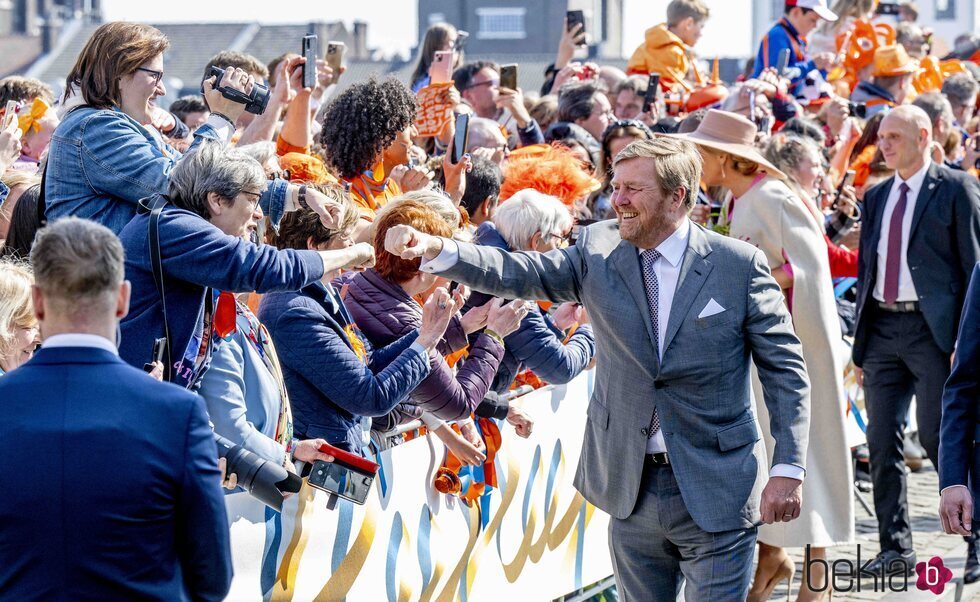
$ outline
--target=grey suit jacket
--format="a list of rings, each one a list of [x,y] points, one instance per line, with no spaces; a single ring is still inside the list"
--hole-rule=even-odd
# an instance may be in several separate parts
[[[666,445],[683,499],[696,524],[710,533],[749,527],[761,521],[757,505],[769,471],[750,397],[750,356],[757,368],[764,387],[775,445],[773,462],[804,466],[809,424],[809,387],[800,342],[796,336],[779,287],[771,275],[764,255],[751,245],[692,226],[668,322],[662,364],[657,358],[637,247],[620,239],[617,222],[606,220],[583,229],[576,246],[548,253],[509,253],[489,247],[459,244],[459,263],[441,274],[484,292],[502,297],[582,302],[590,314],[596,336],[598,361],[595,390],[589,406],[585,438],[575,484],[587,500],[616,518],[630,516],[638,498],[648,434],[654,407],[658,409]],[[724,312],[701,319],[697,317],[712,298],[724,308]]]

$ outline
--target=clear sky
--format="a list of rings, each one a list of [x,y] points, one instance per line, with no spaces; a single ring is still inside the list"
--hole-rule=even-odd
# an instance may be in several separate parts
[[[417,43],[417,3],[413,0],[368,0],[364,1],[334,0],[278,0],[274,2],[250,0],[170,0],[163,3],[150,0],[101,0],[106,19],[151,22],[202,22],[217,21],[234,22],[297,23],[313,20],[333,21],[342,20],[349,24],[356,20],[368,22],[368,46],[381,49],[387,54],[400,53],[406,56]],[[697,49],[700,56],[710,58],[716,56],[746,56],[752,53],[751,26],[751,0],[704,0],[713,12]],[[624,0],[624,56],[628,57],[634,48],[642,42],[645,29],[663,21],[668,0]],[[532,4],[538,0],[515,0],[515,4]]]

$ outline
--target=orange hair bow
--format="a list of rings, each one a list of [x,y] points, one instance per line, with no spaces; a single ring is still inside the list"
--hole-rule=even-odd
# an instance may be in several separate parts
[[[41,127],[40,121],[45,115],[50,107],[44,100],[39,97],[34,99],[29,111],[21,111],[18,116],[18,126],[25,135],[31,131],[36,132],[40,131]]]

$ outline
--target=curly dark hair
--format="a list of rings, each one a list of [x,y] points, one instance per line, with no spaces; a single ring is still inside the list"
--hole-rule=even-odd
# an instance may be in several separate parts
[[[366,81],[355,83],[331,101],[323,116],[323,126],[317,140],[325,149],[325,160],[341,177],[350,179],[371,168],[381,155],[384,149],[393,142],[397,134],[414,122],[417,108],[415,97],[405,85],[391,77],[381,80],[373,76]]]

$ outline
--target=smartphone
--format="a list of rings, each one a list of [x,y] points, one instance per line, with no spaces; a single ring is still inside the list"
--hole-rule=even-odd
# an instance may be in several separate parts
[[[155,339],[152,349],[151,362],[144,364],[143,370],[150,373],[154,368],[153,363],[158,362],[163,363],[167,339],[163,337]]]
[[[656,98],[660,83],[660,73],[653,73],[649,75],[647,87],[644,97],[642,108],[642,113],[649,114]]]
[[[500,87],[512,90],[517,90],[517,64],[509,64],[507,65],[502,65],[500,69]]]
[[[454,51],[450,50],[448,51],[436,51],[429,71],[430,77],[430,83],[435,84],[452,82]]]
[[[753,90],[749,90],[748,95],[748,118],[752,121],[758,123],[756,117],[756,92]]]
[[[330,81],[330,85],[336,83],[340,76],[340,70],[342,66],[342,61],[346,47],[344,42],[336,41],[328,41],[325,57],[325,62],[331,67],[333,74]]]
[[[779,76],[783,77],[788,67],[790,56],[790,48],[785,48],[780,51],[777,67],[777,72]]]
[[[856,173],[854,170],[847,170],[843,179],[836,191],[832,207],[836,208],[839,202],[844,189],[849,186],[853,185],[855,179]]]
[[[328,444],[320,446],[320,451],[334,457],[334,462],[325,462],[321,460],[314,462],[308,480],[309,485],[316,488],[359,504],[364,504],[366,498],[372,487],[375,475],[379,469],[379,465],[362,457],[337,448]]]
[[[566,12],[567,27],[567,31],[573,31],[578,23],[582,25],[581,33],[585,33],[585,20],[584,11],[580,10],[571,10]],[[584,40],[577,45],[586,45]]]
[[[451,160],[453,164],[459,163],[466,151],[468,140],[468,134],[469,114],[461,114],[456,116],[455,125],[455,134],[452,142],[451,155]]]
[[[309,34],[303,37],[301,55],[307,60],[303,65],[303,86],[306,88],[315,88],[317,81],[316,65],[317,55],[317,36],[313,34]]]
[[[899,15],[900,5],[896,3],[892,2],[880,2],[877,7],[875,11],[875,15],[890,15],[895,16]]]
[[[7,130],[11,124],[15,122],[17,117],[16,113],[19,103],[13,99],[6,102],[4,116],[3,114],[2,126],[0,126],[0,131]]]

